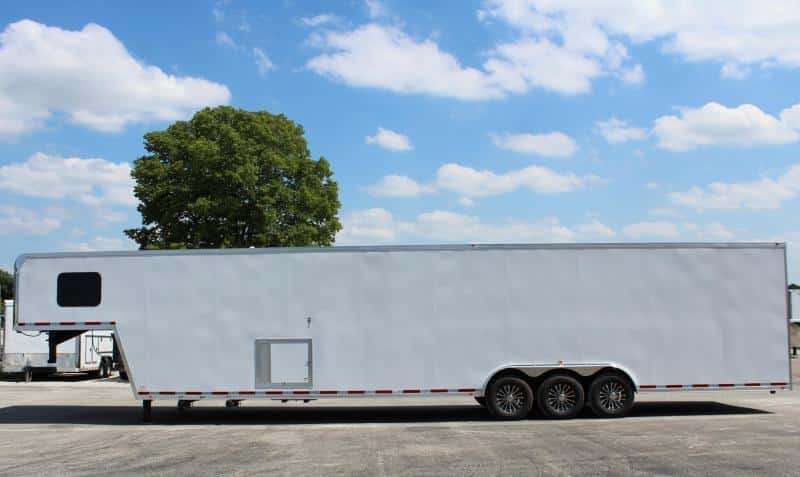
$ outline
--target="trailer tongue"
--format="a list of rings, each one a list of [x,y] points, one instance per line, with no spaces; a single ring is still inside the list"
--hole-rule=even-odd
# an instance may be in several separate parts
[[[498,418],[519,419],[536,407],[550,418],[573,418],[586,406],[606,418],[626,415],[638,392],[733,389],[790,389],[785,245],[773,243],[737,243],[733,244],[618,244],[359,247],[36,254],[21,256],[16,265],[18,306],[14,324],[17,330],[41,330],[63,336],[87,330],[113,330],[135,398],[141,400],[148,417],[152,399],[176,399],[183,410],[196,400],[221,399],[234,406],[245,400],[444,396],[472,396]]]

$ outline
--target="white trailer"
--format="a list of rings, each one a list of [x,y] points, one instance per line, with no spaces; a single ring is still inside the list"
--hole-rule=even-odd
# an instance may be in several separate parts
[[[35,375],[48,375],[56,373],[89,373],[108,378],[113,366],[113,354],[114,342],[111,330],[93,330],[84,332],[57,344],[55,360],[50,359],[49,333],[43,330],[14,332],[12,319],[14,307],[14,300],[5,300],[3,304],[2,317],[2,332],[0,336],[0,373],[21,373],[26,381],[31,381]]]
[[[146,419],[154,399],[174,399],[183,407],[196,400],[223,399],[233,406],[246,399],[301,399],[438,395],[472,395],[498,418],[522,418],[535,405],[548,417],[573,417],[587,405],[600,416],[622,416],[633,406],[634,393],[730,389],[791,389],[785,249],[783,243],[734,243],[730,244],[653,244],[409,246],[71,253],[24,255],[15,264],[17,291],[16,329],[22,331],[113,330],[136,398],[142,400]],[[172,363],[181,363],[181,373],[174,373]]]

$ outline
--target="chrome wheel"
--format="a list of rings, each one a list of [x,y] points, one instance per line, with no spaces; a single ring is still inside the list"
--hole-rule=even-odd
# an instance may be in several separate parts
[[[548,390],[546,396],[547,405],[553,409],[560,413],[567,413],[575,407],[577,399],[577,393],[575,388],[567,383],[562,382],[552,385]]]
[[[525,401],[525,395],[522,389],[517,384],[505,384],[498,389],[496,393],[496,401],[499,408],[505,413],[511,415],[515,414],[521,410]]]
[[[609,381],[602,384],[599,391],[598,400],[600,405],[606,410],[611,412],[615,412],[624,407],[627,400],[627,394],[625,389],[619,381]]]
[[[563,419],[575,417],[583,410],[585,402],[584,390],[582,384],[576,379],[570,375],[558,373],[546,378],[539,386],[537,393],[537,399],[540,410],[544,416],[551,418]]]
[[[529,414],[534,402],[532,389],[526,381],[516,376],[502,376],[493,380],[488,387],[485,400],[486,408],[494,417],[502,419],[520,419],[524,418]]]

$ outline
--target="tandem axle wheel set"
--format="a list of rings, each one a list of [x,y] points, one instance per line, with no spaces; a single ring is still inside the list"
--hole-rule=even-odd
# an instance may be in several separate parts
[[[475,398],[478,403],[487,410],[492,417],[503,420],[525,419],[531,412],[535,403],[543,417],[554,419],[565,419],[577,417],[585,408],[589,408],[597,417],[608,418],[623,417],[633,408],[635,388],[630,378],[620,371],[613,370],[601,371],[589,377],[582,377],[568,371],[563,372],[555,371],[536,378],[531,378],[518,371],[510,370],[499,374],[490,381],[484,396]],[[152,400],[143,400],[143,421],[152,422]],[[186,412],[196,400],[179,400],[177,406],[178,412]],[[242,400],[227,399],[224,407],[231,408],[240,407]],[[308,403],[314,399],[292,399]],[[285,403],[288,399],[280,399]]]

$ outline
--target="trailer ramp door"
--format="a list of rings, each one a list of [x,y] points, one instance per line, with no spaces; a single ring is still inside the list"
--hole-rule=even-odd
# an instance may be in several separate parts
[[[255,342],[255,384],[257,388],[287,388],[312,387],[312,348],[310,339],[260,339]]]

